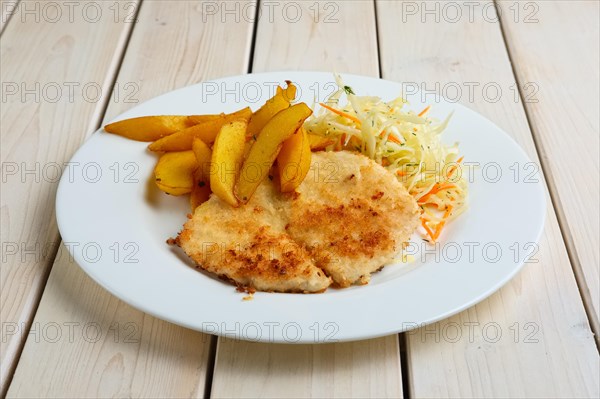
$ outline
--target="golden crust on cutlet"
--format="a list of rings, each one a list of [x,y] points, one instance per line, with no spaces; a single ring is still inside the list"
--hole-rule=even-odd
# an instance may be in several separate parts
[[[383,216],[366,201],[361,199],[353,199],[348,203],[333,207],[326,205],[315,204],[312,209],[304,207],[302,212],[294,213],[287,227],[287,231],[293,236],[301,239],[306,247],[318,256],[316,248],[325,248],[330,247],[332,251],[345,258],[354,259],[365,257],[373,258],[377,251],[391,251],[395,250],[396,240],[388,229],[382,228],[372,219],[365,219],[365,210],[373,219]],[[311,235],[316,230],[320,231],[318,237]],[[338,224],[343,220],[343,225]]]
[[[331,279],[320,269],[315,266],[308,252],[294,241],[284,230],[284,225],[280,215],[279,195],[272,184],[262,184],[249,203],[238,208],[233,208],[214,196],[198,208],[177,238],[177,242],[200,268],[232,281],[240,287],[252,290],[286,292],[323,292],[331,283]]]
[[[298,194],[288,208],[288,224],[285,229],[291,236],[309,250],[318,267],[322,268],[339,286],[344,287],[357,283],[364,284],[368,282],[371,274],[392,261],[404,242],[408,240],[417,226],[419,214],[417,205],[414,199],[389,171],[364,156],[347,152],[313,153],[314,170],[303,182],[298,189]]]
[[[312,154],[311,171],[295,193],[281,194],[272,181],[266,180],[260,185],[248,204],[235,208],[228,205],[214,195],[197,209],[177,238],[177,243],[203,269],[234,282],[240,287],[265,291],[290,292],[322,292],[334,281],[338,286],[345,287],[355,283],[364,284],[368,282],[371,274],[391,261],[415,229],[418,221],[418,207],[414,200],[392,174],[376,163],[361,155],[345,152],[321,152]]]

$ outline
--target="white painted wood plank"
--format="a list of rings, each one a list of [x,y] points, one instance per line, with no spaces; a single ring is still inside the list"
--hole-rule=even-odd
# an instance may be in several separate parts
[[[525,104],[540,151],[542,160],[548,172],[548,182],[557,202],[557,211],[577,272],[581,273],[581,288],[584,294],[584,299],[590,303],[596,331],[600,317],[600,190],[599,174],[600,88],[600,34],[599,25],[600,3],[593,1],[554,1],[534,3],[501,20],[503,25],[516,74],[520,82],[533,82],[532,87],[524,93],[531,94],[537,88],[536,100]],[[502,8],[508,8],[510,3],[501,2]]]
[[[2,177],[1,218],[2,265],[0,272],[1,288],[0,310],[2,323],[0,395],[6,392],[8,382],[26,337],[23,333],[31,321],[45,283],[59,240],[54,214],[54,197],[60,171],[78,146],[98,122],[93,116],[99,112],[110,88],[105,77],[113,75],[130,26],[112,16],[107,3],[96,3],[101,14],[94,24],[77,14],[70,20],[66,15],[52,21],[35,13],[22,17],[16,13],[3,32],[0,47],[0,74],[2,82],[2,104],[0,111]]]
[[[417,330],[407,336],[410,395],[417,397],[597,397],[599,393],[599,366],[598,355],[552,206],[549,202],[546,224],[535,263],[528,264],[522,272],[496,294],[474,307],[453,317],[431,326]],[[539,163],[522,104],[514,99],[514,79],[498,21],[493,22],[494,8],[492,3],[476,2],[471,23],[468,8],[463,4],[461,20],[454,20],[456,15],[443,10],[442,3],[428,3],[431,11],[438,4],[438,12],[426,14],[419,3],[377,1],[382,69],[385,78],[403,82],[410,82],[428,89],[443,93],[445,87],[457,86],[463,89],[460,102],[487,116],[515,138],[533,160]],[[500,86],[504,94],[495,102],[481,90],[488,83]],[[478,84],[471,101],[469,97],[468,84]],[[496,331],[502,334],[496,343]],[[457,340],[456,331],[462,335]]]
[[[256,344],[219,338],[212,389],[212,397],[274,397],[402,397],[401,375],[398,340],[396,335],[352,343],[317,345]],[[373,3],[369,1],[326,2],[306,2],[280,3],[280,13],[276,13],[272,23],[264,16],[259,21],[253,70],[258,71],[293,69],[316,69],[378,76],[377,43]],[[301,4],[303,17],[295,23],[287,19],[281,13],[287,3]],[[318,6],[320,18],[316,20],[314,11]],[[325,15],[329,16],[328,22],[323,21]]]
[[[9,397],[203,397],[210,354],[210,336],[176,326],[140,312],[115,298],[90,279],[66,255],[66,249],[62,250],[56,260],[34,321],[40,340],[30,334],[8,393]],[[115,86],[122,90],[119,103],[112,96],[106,118],[111,118],[134,105],[124,99],[143,101],[170,90],[214,77],[246,72],[248,65],[252,22],[222,24],[218,18],[208,18],[203,22],[202,1],[147,1],[142,6]],[[57,323],[62,334],[56,342],[44,335],[44,328],[50,329]],[[70,324],[74,332],[72,339],[67,334]],[[224,42],[228,48],[227,52],[222,51]]]
[[[385,338],[347,343],[312,345],[301,345],[250,343],[224,338],[219,339],[215,371],[211,397],[272,398],[288,397],[292,398],[311,397],[317,398],[334,397],[401,397],[401,387],[400,364],[397,336],[393,335]]]
[[[7,397],[70,397],[74,398],[121,397],[203,397],[211,337],[157,319],[137,310],[122,302],[101,288],[83,272],[68,254],[66,247],[62,246],[55,263],[11,385]]]
[[[267,6],[263,5],[263,16],[259,20],[253,67],[253,72],[288,70],[300,69],[345,72],[374,76],[378,75],[378,56],[376,38],[373,32],[375,22],[372,1],[356,0],[349,2],[323,1],[300,2],[292,1],[277,2],[277,6],[272,6],[273,11],[269,14]],[[268,15],[274,15],[271,20]]]

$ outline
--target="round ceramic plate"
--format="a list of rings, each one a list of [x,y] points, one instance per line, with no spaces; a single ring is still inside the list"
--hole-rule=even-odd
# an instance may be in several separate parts
[[[231,285],[195,269],[182,251],[166,244],[167,238],[177,236],[190,209],[187,197],[170,197],[158,191],[151,177],[157,157],[146,150],[147,143],[131,141],[102,131],[96,132],[75,154],[60,181],[56,203],[58,223],[63,240],[76,261],[92,278],[120,299],[145,312],[180,325],[209,333],[256,341],[299,343],[335,342],[371,338],[407,330],[448,317],[491,295],[517,273],[529,256],[534,255],[544,222],[545,202],[539,169],[510,137],[489,120],[459,104],[440,101],[432,103],[431,116],[441,119],[453,111],[453,117],[442,139],[449,144],[458,141],[466,163],[462,169],[470,181],[470,208],[447,227],[436,246],[429,245],[416,235],[405,251],[413,260],[408,263],[392,264],[372,276],[371,284],[343,289],[328,289],[325,293],[309,295],[258,292],[249,301]],[[290,79],[297,84],[299,99],[312,105],[315,100],[322,101],[335,90],[332,73],[290,71],[245,75],[206,82],[168,93],[144,103],[119,116],[116,120],[147,115],[192,114],[231,112],[246,106],[256,109],[273,94],[276,85]],[[360,95],[376,95],[388,100],[402,94],[399,83],[361,76],[343,75],[343,79]],[[420,111],[426,104],[418,93],[408,96],[410,110]]]

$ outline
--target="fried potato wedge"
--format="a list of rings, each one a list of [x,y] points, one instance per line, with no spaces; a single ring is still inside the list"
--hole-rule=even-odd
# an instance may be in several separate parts
[[[217,135],[223,125],[236,119],[243,118],[249,119],[252,114],[251,109],[247,107],[239,111],[229,114],[220,115],[216,118],[184,129],[151,143],[148,147],[151,151],[158,152],[183,151],[191,150],[194,138],[198,138],[202,140],[206,143],[210,143],[214,142]]]
[[[193,141],[192,150],[196,157],[198,164],[198,169],[202,176],[202,181],[208,184],[210,181],[211,166],[212,156],[212,151],[207,144],[200,139],[196,138]]]
[[[256,136],[263,128],[272,117],[282,110],[288,108],[295,97],[296,93],[296,86],[289,81],[285,81],[288,85],[286,89],[283,89],[279,86],[277,87],[275,95],[271,98],[260,108],[256,112],[252,114],[248,125],[247,134],[249,138]]]
[[[281,111],[274,116],[264,127],[251,147],[247,157],[244,162],[241,169],[238,182],[235,189],[235,195],[240,202],[246,203],[250,198],[258,186],[267,175],[282,146],[283,142],[293,135],[295,131],[299,129],[303,122],[307,118],[312,114],[312,110],[304,103],[299,103]]]
[[[191,192],[194,184],[194,174],[198,167],[196,157],[191,149],[190,151],[174,152],[165,153],[159,159],[154,171],[156,184],[160,190],[168,194],[177,196],[186,194]]]
[[[190,196],[190,203],[192,214],[196,208],[209,199],[211,192],[210,185],[209,181],[204,180],[203,174],[201,170],[197,169],[194,174],[194,184]]]
[[[148,116],[132,118],[123,120],[106,125],[104,128],[106,132],[116,134],[132,140],[147,142],[158,140],[177,131],[185,129],[201,122],[196,121],[208,122],[206,121],[217,119],[220,115],[201,115],[193,116],[197,119],[192,119],[188,116],[176,115],[164,115],[160,116]]]
[[[307,134],[309,142],[310,148],[313,151],[318,151],[325,150],[327,147],[336,143],[336,139],[317,135],[313,134]]]
[[[226,114],[222,113],[220,114],[215,114],[193,115],[189,115],[187,118],[187,122],[188,126],[191,126],[207,122],[211,120],[214,120],[219,118]]]
[[[289,192],[293,191],[302,183],[309,171],[311,163],[311,150],[309,141],[305,129],[301,126],[293,135],[284,142],[277,158],[278,167],[281,192]]]
[[[201,140],[196,138],[193,142],[192,149],[197,161],[198,167],[194,174],[194,185],[190,197],[190,204],[192,212],[203,203],[209,199],[211,193],[210,184],[210,176],[212,152],[208,145]]]
[[[233,206],[238,206],[238,201],[233,192],[235,184],[241,165],[243,159],[248,121],[245,119],[238,119],[223,125],[217,136],[213,147],[212,158],[212,170],[210,176],[210,182],[211,190],[220,198],[227,203]]]
[[[208,122],[208,121],[218,119],[223,117],[227,115],[228,114],[222,113],[218,114],[200,115],[192,115],[188,116],[188,122],[189,126],[197,125],[200,124]]]

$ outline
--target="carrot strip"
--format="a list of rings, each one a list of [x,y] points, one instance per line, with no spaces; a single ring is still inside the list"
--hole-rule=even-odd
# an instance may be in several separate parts
[[[437,239],[441,233],[442,230],[445,225],[446,221],[450,214],[453,208],[450,204],[446,209],[441,221],[440,221],[436,227],[436,230],[434,236],[434,240],[438,240]]]
[[[391,136],[388,136],[388,140],[398,144],[402,144],[402,142],[397,138],[393,135],[389,135]]]
[[[353,116],[342,111],[338,110],[323,103],[319,103],[321,106],[336,114],[351,120],[355,122],[359,125],[361,125],[361,121],[357,118]]]
[[[457,167],[457,165],[455,165],[449,170],[447,174],[447,178],[450,178],[453,174]],[[461,156],[457,161],[458,164],[460,164],[464,158],[464,156]]]
[[[430,196],[435,194],[440,191],[451,188],[454,188],[455,186],[454,184],[444,183],[445,184],[435,183],[431,190],[420,198],[417,203],[424,203]]]
[[[398,138],[391,134],[388,136],[388,140],[394,142],[398,144],[402,144],[402,143]],[[385,135],[386,131],[385,128],[379,135],[379,137],[383,137]]]
[[[334,147],[334,151],[341,151],[343,148],[346,136],[346,135],[344,132],[338,139],[335,143]]]
[[[421,224],[422,226],[425,230],[430,238],[431,238],[432,242],[435,242],[434,234],[428,226],[427,227],[426,220],[422,218],[421,219]]]
[[[420,117],[422,116],[429,111],[431,107],[429,106],[426,107],[426,108],[421,111],[418,115]]]

